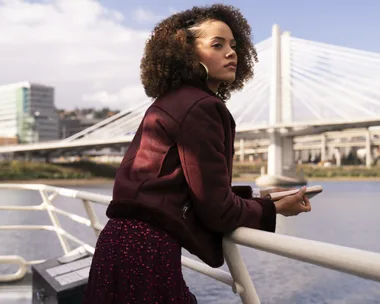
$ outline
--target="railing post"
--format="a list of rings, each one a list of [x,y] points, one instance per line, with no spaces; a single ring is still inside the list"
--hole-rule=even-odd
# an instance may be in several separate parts
[[[232,277],[235,283],[235,286],[242,286],[243,290],[235,290],[239,295],[241,299],[243,304],[259,304],[261,303],[251,279],[239,252],[237,245],[224,237],[223,244],[224,256]]]
[[[101,230],[97,216],[90,201],[83,199],[82,200],[83,204],[87,214],[90,220],[91,224],[92,227],[97,238],[99,236]]]
[[[57,216],[55,215],[53,211],[49,209],[49,206],[52,205],[51,201],[43,190],[39,191],[44,203],[47,207],[46,209],[53,225],[56,230],[62,230],[62,228],[59,221]],[[59,240],[65,254],[66,254],[70,251],[70,247],[67,241],[64,237],[64,236],[59,233],[56,231],[57,236]]]

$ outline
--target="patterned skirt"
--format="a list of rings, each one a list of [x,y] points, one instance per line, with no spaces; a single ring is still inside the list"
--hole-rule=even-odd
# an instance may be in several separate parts
[[[177,304],[195,304],[196,300],[189,290],[183,278],[181,263],[181,247],[177,241],[164,231],[156,228],[144,222],[130,219],[110,219],[102,231],[98,239],[92,263],[85,297],[84,304],[164,304],[168,303]]]

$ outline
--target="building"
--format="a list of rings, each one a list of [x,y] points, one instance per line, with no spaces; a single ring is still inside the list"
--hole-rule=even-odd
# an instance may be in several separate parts
[[[28,143],[49,141],[58,139],[59,133],[59,121],[56,109],[54,103],[54,88],[48,86],[26,82],[10,84],[0,86],[0,138],[2,138],[2,142],[11,142],[16,139],[17,143]]]
[[[59,138],[62,139],[69,137],[83,130],[83,129],[80,124],[80,119],[74,118],[64,118],[59,120]]]
[[[61,139],[63,139],[71,136],[84,130],[85,129],[90,127],[102,121],[103,119],[78,118],[72,118],[63,118],[59,120],[59,135]]]
[[[93,126],[98,123],[110,117],[119,113],[121,111],[115,110],[111,110],[107,108],[100,109],[90,108],[83,108],[81,109],[77,108],[74,110],[66,110],[62,109],[58,110],[59,120],[59,138],[62,139],[69,137],[86,129]]]

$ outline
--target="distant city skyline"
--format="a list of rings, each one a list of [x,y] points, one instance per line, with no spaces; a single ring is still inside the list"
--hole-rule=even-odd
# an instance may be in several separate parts
[[[11,0],[0,0],[0,84],[24,81],[30,81],[54,86],[56,94],[56,107],[68,109],[90,107],[100,108],[105,107],[123,109],[146,98],[139,80],[139,67],[144,45],[155,23],[174,12],[189,8],[195,5],[210,5],[217,2],[205,0],[181,1],[164,1],[143,0],[135,1],[103,0],[99,1],[91,0],[43,0],[39,1]],[[380,53],[380,42],[378,38],[380,26],[378,15],[380,3],[372,0],[354,1],[337,0],[333,1],[260,0],[254,1],[217,1],[218,3],[232,4],[241,9],[252,27],[253,37],[255,44],[270,37],[272,24],[278,23],[283,31],[290,31],[291,35],[308,40],[312,40]]]

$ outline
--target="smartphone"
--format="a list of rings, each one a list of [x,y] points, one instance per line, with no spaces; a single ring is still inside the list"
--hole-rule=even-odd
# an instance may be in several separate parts
[[[281,199],[287,196],[296,194],[297,192],[298,194],[299,189],[293,189],[293,190],[277,192],[272,193],[268,194],[269,198],[274,201],[280,200]],[[312,198],[323,191],[323,187],[319,185],[314,186],[308,187],[306,189],[306,193],[305,195],[310,199]]]

